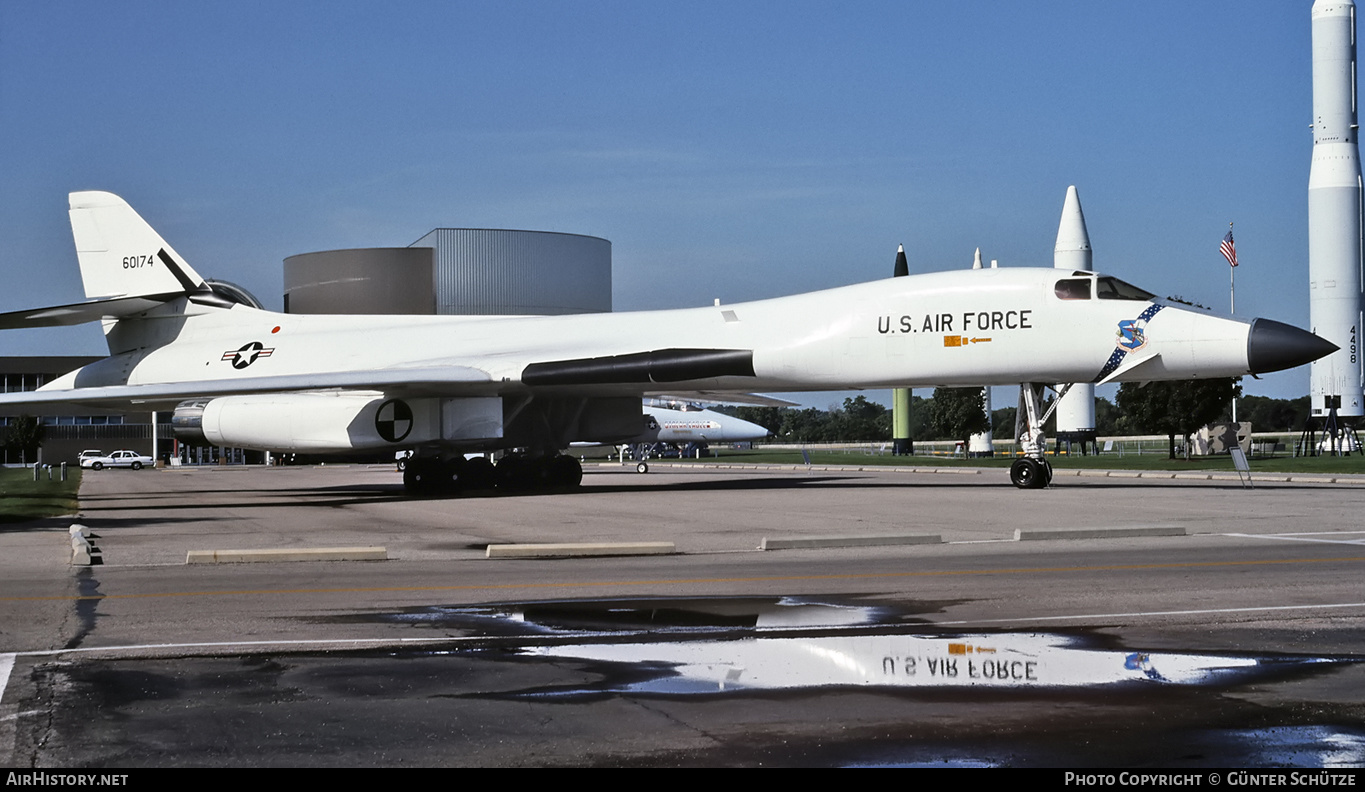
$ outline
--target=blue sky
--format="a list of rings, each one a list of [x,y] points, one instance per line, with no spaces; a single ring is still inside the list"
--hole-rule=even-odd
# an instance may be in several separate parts
[[[1311,146],[1310,2],[978,3],[908,2],[234,2],[0,2],[0,311],[82,299],[66,212],[67,192],[97,188],[121,194],[203,274],[242,283],[273,307],[281,305],[281,260],[296,253],[336,248],[406,245],[436,226],[523,228],[599,235],[613,241],[616,309],[680,307],[774,296],[886,277],[902,242],[915,272],[969,266],[976,246],[1005,266],[1049,266],[1066,186],[1078,185],[1098,268],[1159,293],[1228,309],[1228,268],[1217,249],[1229,221],[1237,222],[1238,314],[1308,324],[1306,187]],[[3,334],[3,354],[101,353],[100,333],[91,327]],[[1247,392],[1288,398],[1308,393],[1308,368],[1243,383]]]

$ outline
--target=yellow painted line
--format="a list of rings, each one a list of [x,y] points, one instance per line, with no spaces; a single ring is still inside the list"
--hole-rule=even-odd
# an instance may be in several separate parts
[[[1252,561],[1186,562],[1178,563],[966,570],[809,575],[699,578],[556,582],[436,586],[239,590],[175,592],[62,596],[0,597],[0,602],[101,600],[219,596],[245,596],[273,594],[390,593],[433,591],[463,591],[561,588],[594,588],[618,586],[685,585],[847,580],[895,579],[927,577],[1058,573],[1206,568],[1273,565],[1365,562],[1365,557],[1340,557],[1342,558],[1276,559]]]

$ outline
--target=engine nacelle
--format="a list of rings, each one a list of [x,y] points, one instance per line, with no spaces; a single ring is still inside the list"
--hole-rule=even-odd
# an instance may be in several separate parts
[[[172,424],[176,437],[183,442],[274,451],[317,453],[409,448],[436,443],[467,443],[471,445],[499,439],[503,434],[502,400],[498,397],[398,399],[372,393],[323,393],[243,395],[182,402],[173,413]]]

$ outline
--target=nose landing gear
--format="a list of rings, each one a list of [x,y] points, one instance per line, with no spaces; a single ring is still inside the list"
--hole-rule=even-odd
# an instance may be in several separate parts
[[[1038,383],[1021,383],[1019,406],[1016,415],[1015,435],[1023,448],[1024,456],[1013,463],[1010,472],[1011,482],[1020,489],[1037,489],[1049,486],[1053,473],[1051,465],[1045,458],[1046,442],[1043,426],[1072,384],[1063,385],[1057,392],[1057,396],[1044,413],[1042,409],[1042,396],[1045,385]]]

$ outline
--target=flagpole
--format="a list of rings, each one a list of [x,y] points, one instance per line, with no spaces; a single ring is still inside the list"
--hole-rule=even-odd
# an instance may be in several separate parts
[[[1233,259],[1229,259],[1230,285],[1230,313],[1235,314],[1235,275],[1236,267]],[[1231,406],[1231,416],[1233,424],[1237,424],[1237,400],[1234,396]],[[1233,223],[1229,222],[1229,238],[1231,238],[1233,229]]]

